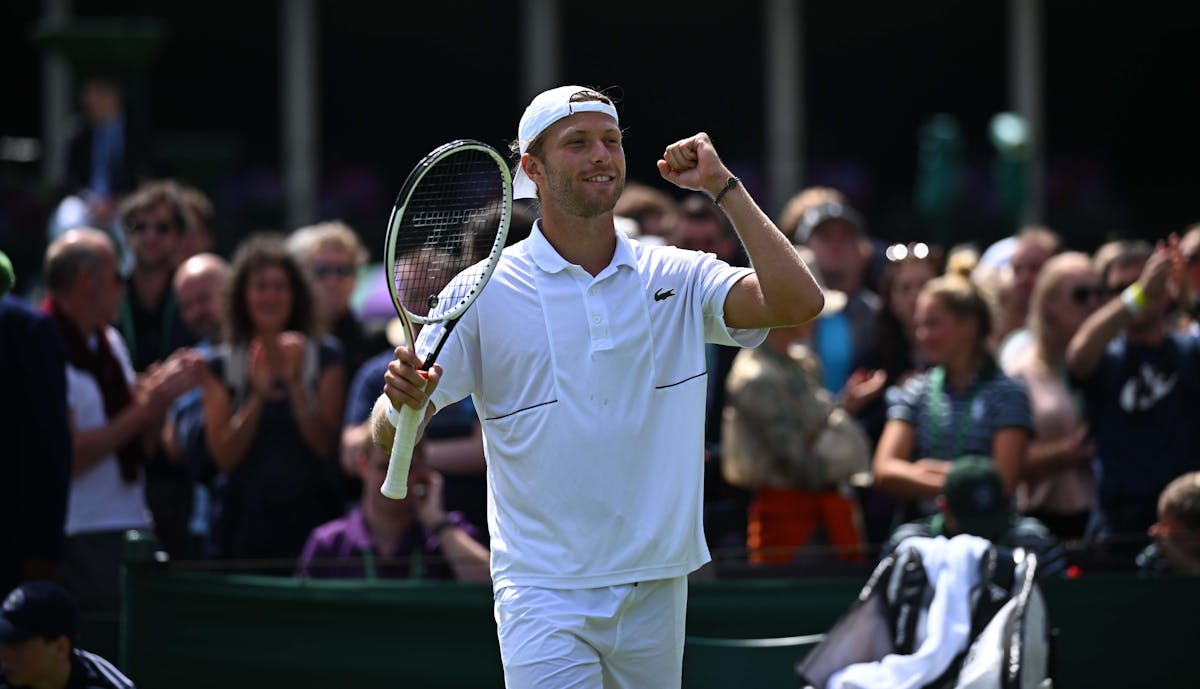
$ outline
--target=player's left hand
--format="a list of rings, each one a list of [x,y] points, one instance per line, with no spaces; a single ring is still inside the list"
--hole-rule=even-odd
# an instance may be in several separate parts
[[[721,161],[708,135],[704,131],[674,143],[666,148],[662,158],[657,163],[661,177],[684,189],[707,192],[712,198],[719,193],[727,183],[730,173]]]
[[[437,363],[428,371],[419,370],[422,362],[409,348],[401,346],[395,349],[396,359],[390,362],[384,377],[384,392],[393,406],[398,410],[404,405],[420,410],[424,409],[432,393],[436,389],[442,370]]]

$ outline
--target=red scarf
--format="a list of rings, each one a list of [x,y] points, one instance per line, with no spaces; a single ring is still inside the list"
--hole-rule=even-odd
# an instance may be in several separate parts
[[[96,333],[97,346],[94,350],[88,346],[87,339],[74,322],[63,314],[52,298],[48,297],[43,303],[42,310],[56,322],[63,342],[66,362],[93,376],[101,392],[106,414],[110,422],[132,402],[131,392],[123,368],[111,349],[104,328]],[[117,450],[122,479],[130,483],[136,481],[140,467],[147,462],[139,433]]]

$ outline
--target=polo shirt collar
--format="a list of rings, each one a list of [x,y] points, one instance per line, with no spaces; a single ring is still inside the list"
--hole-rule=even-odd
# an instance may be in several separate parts
[[[545,237],[540,228],[541,218],[535,221],[528,240],[530,247],[529,253],[536,265],[542,270],[548,273],[556,273],[566,269],[572,265],[558,253]],[[621,232],[616,230],[617,242],[615,252],[609,268],[624,266],[637,269],[631,240]]]

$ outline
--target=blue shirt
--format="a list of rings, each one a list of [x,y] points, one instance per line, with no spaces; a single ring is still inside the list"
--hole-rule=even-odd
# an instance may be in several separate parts
[[[1097,446],[1096,464],[1099,504],[1107,526],[1114,533],[1143,533],[1155,521],[1158,495],[1172,479],[1186,472],[1200,469],[1200,336],[1192,334],[1171,334],[1157,348],[1129,344],[1123,336],[1113,341],[1083,387],[1089,425]]]

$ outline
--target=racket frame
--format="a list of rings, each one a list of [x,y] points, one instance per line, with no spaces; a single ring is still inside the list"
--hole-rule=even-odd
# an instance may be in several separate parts
[[[439,342],[422,364],[420,371],[429,371],[458,320],[478,297],[494,272],[506,240],[512,213],[512,176],[507,161],[490,145],[473,139],[459,139],[437,147],[418,162],[403,184],[389,218],[384,250],[384,258],[389,294],[402,326],[406,348],[415,352],[415,325],[442,323],[446,325]],[[399,234],[398,229],[414,193],[426,175],[442,160],[467,150],[475,150],[486,154],[493,159],[501,173],[502,189],[502,204],[497,233],[484,267],[475,287],[450,308],[435,318],[424,317],[406,310],[401,300],[395,276],[396,251]],[[396,429],[388,470],[381,492],[389,498],[402,499],[407,495],[407,481],[417,434],[424,412],[405,405],[397,411],[389,400],[386,411],[388,419]]]

